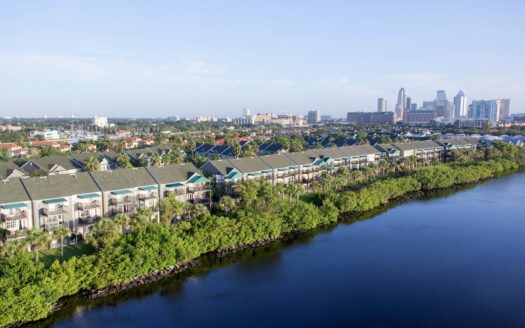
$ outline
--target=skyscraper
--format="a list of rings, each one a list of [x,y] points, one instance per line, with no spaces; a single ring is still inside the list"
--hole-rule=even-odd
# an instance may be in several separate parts
[[[412,101],[411,102],[411,97],[407,96],[406,99],[405,112],[409,111],[411,107]]]
[[[321,118],[320,111],[318,110],[314,110],[312,111],[308,111],[307,122],[310,124],[314,124],[320,122]]]
[[[251,109],[249,108],[243,108],[243,116],[246,117],[251,116]]]
[[[476,100],[472,102],[471,107],[471,118],[480,119],[488,119],[491,125],[496,125],[496,124],[500,118],[501,114],[501,99],[496,99],[494,100]]]
[[[500,115],[499,119],[500,121],[504,121],[509,120],[510,116],[510,99],[500,99],[501,108],[500,111]]]
[[[468,113],[467,112],[468,110],[467,99],[463,92],[463,91],[460,90],[454,98],[455,115],[455,118],[466,117]]]
[[[445,101],[447,99],[445,90],[439,90],[437,91],[437,95],[436,99],[440,101]]]
[[[396,118],[396,120],[402,120],[404,115],[404,112],[406,108],[406,92],[404,88],[401,88],[398,93],[398,98],[395,110]]]
[[[386,112],[387,110],[387,100],[384,98],[378,98],[377,111],[380,112]]]

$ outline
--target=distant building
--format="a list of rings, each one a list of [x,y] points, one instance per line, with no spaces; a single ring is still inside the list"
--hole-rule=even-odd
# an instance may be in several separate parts
[[[321,121],[323,121],[324,122],[333,120],[333,117],[330,115],[321,115]]]
[[[231,120],[234,125],[254,125],[255,123],[255,117],[253,116],[248,116],[246,117],[235,118]]]
[[[493,100],[476,100],[472,102],[471,107],[470,114],[470,118],[477,119],[488,119],[490,125],[495,125],[500,120],[501,114],[501,99],[495,99]]]
[[[500,110],[500,116],[499,120],[502,121],[508,121],[510,118],[510,99],[501,99],[500,102],[501,109]]]
[[[309,124],[313,124],[317,123],[321,121],[321,117],[320,112],[319,110],[315,110],[311,111],[308,111],[307,123]]]
[[[454,117],[456,118],[467,117],[468,106],[467,103],[467,99],[464,93],[460,90],[454,98],[454,111],[455,109]]]
[[[100,117],[96,115],[95,115],[92,120],[92,124],[100,128],[105,128],[109,127],[108,118],[106,117]]]
[[[446,94],[445,90],[438,90],[436,94],[436,100],[440,101],[444,101],[447,100]]]
[[[417,109],[417,103],[411,103],[411,105],[409,109],[411,111],[416,111]]]
[[[406,113],[405,114],[405,123],[414,125],[417,124],[430,124],[437,116],[436,112],[433,110],[418,110],[416,111],[410,111]]]
[[[394,112],[347,112],[347,121],[351,123],[362,124],[395,124],[394,116]]]
[[[243,116],[246,117],[251,116],[251,109],[249,108],[243,108]]]
[[[387,102],[386,98],[378,98],[377,111],[378,112],[386,112],[387,110]]]
[[[489,120],[487,119],[462,118],[455,120],[454,127],[457,128],[483,128],[488,126],[489,124]]]
[[[398,120],[402,120],[404,116],[404,113],[406,109],[406,92],[404,88],[401,88],[398,93],[398,98],[395,110],[395,119]]]

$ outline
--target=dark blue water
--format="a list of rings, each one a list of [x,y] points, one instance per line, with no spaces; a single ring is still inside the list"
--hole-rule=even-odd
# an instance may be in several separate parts
[[[518,173],[445,195],[405,203],[390,209],[370,219],[317,232],[294,241],[244,253],[181,277],[170,278],[154,285],[143,287],[109,299],[94,301],[80,301],[45,323],[63,327],[286,327],[317,327],[336,326],[379,327],[391,326],[402,327],[426,326],[443,327],[525,327],[525,173]]]

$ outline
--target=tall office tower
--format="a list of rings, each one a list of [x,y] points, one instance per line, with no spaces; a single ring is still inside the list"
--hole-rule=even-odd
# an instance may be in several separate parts
[[[377,111],[380,112],[386,112],[387,110],[387,102],[386,98],[378,98]]]
[[[417,109],[417,103],[411,103],[409,110],[410,111],[416,111]]]
[[[319,110],[315,110],[311,111],[308,111],[307,121],[309,124],[313,124],[317,123],[321,121],[321,117],[320,112]]]
[[[410,110],[412,102],[411,101],[411,97],[407,96],[406,100],[405,111],[405,112]]]
[[[246,117],[251,116],[251,109],[249,108],[243,108],[243,116]]]
[[[447,99],[445,90],[439,90],[437,91],[437,95],[436,99],[440,101],[445,101]]]
[[[501,116],[501,99],[496,99],[494,100],[476,100],[472,102],[471,107],[471,118],[480,119],[487,119],[491,125],[496,125]]]
[[[499,121],[505,121],[510,119],[510,99],[500,99],[500,107],[501,105]]]
[[[406,108],[406,92],[404,88],[401,88],[398,93],[398,98],[395,110],[396,118],[396,120],[402,120],[404,116],[404,112]]]
[[[454,115],[456,119],[457,118],[466,117],[468,113],[467,112],[468,110],[467,99],[463,92],[463,91],[460,90],[454,98],[454,103],[455,111]]]

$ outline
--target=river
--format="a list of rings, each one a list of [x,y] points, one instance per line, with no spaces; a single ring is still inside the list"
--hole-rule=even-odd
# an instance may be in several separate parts
[[[67,308],[33,326],[86,327],[315,327],[340,326],[371,327],[395,326],[400,327],[428,326],[439,327],[525,327],[525,172],[506,176],[452,192],[446,192],[392,206],[354,221],[316,231],[297,238],[222,259],[213,259],[187,273],[103,299],[91,300],[74,297]]]

